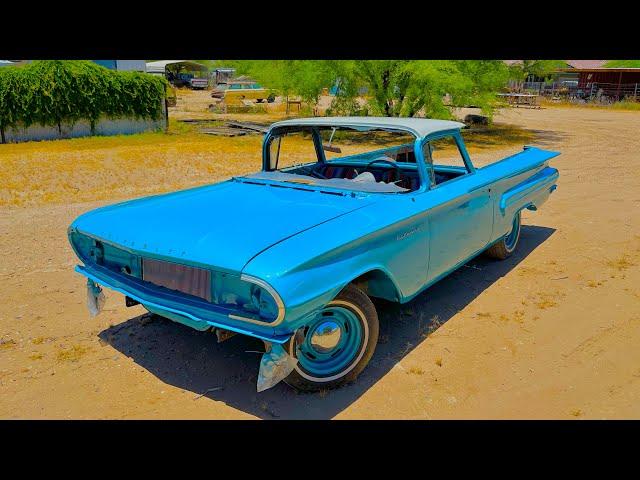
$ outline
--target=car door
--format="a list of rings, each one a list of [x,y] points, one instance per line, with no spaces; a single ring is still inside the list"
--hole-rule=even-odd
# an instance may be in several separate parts
[[[425,159],[432,171],[432,188],[425,194],[430,197],[429,204],[430,246],[428,279],[431,281],[445,275],[485,247],[489,242],[493,226],[493,205],[490,185],[479,185],[477,176],[470,160],[461,146],[461,138],[451,134],[432,139],[425,143],[423,151]]]

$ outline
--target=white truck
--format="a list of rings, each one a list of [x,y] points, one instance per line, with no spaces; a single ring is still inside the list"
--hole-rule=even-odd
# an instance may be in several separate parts
[[[189,85],[191,89],[206,89],[208,86],[208,79],[206,78],[201,78],[193,77],[189,79]]]

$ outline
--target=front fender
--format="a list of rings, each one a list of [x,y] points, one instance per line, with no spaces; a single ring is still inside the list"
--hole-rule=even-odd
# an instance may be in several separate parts
[[[354,258],[347,261],[329,264],[314,269],[296,272],[283,278],[277,283],[279,291],[286,292],[284,300],[286,307],[285,320],[282,325],[275,328],[278,334],[291,332],[303,325],[329,302],[333,299],[349,284],[358,278],[372,271],[379,271],[386,275],[399,297],[401,293],[394,277],[383,265],[377,264],[358,265],[360,259]]]
[[[391,299],[400,300],[410,295],[424,283],[428,265],[428,226],[426,214],[407,216],[396,222],[383,224],[391,219],[390,214],[397,214],[395,218],[401,217],[392,204],[385,208],[368,213],[363,210],[349,214],[313,228],[271,247],[248,263],[243,273],[261,278],[268,282],[281,296],[286,308],[285,321],[278,328],[292,331],[302,325],[309,316],[314,314],[331,300],[349,283],[371,271],[381,272],[374,282],[384,275],[389,281],[395,291]],[[407,203],[412,206],[414,202],[408,201],[402,207],[406,208]]]

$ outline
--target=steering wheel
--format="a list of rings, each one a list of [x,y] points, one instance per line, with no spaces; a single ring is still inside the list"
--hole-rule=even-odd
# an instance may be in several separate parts
[[[305,171],[306,171],[308,175],[319,179],[328,179],[327,177],[322,174],[317,170],[318,166],[317,164],[312,167],[307,166],[303,167]]]
[[[380,158],[381,159],[376,159],[368,163],[364,170],[365,172],[371,170],[369,170],[370,166],[376,163],[385,163],[389,165],[395,170],[396,176],[395,180],[392,182],[398,182],[401,178],[402,173],[400,168],[395,162],[388,160],[387,160]]]
[[[320,179],[328,179],[328,178],[317,170],[318,168],[318,164],[314,165],[316,166],[310,168],[310,175]]]

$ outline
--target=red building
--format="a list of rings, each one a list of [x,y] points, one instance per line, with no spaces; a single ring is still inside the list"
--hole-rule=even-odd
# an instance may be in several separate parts
[[[608,68],[604,67],[606,61],[602,60],[567,60],[567,68],[561,69],[562,72],[578,73],[578,88],[590,96],[603,95],[619,100],[624,98],[640,100],[640,68]]]

